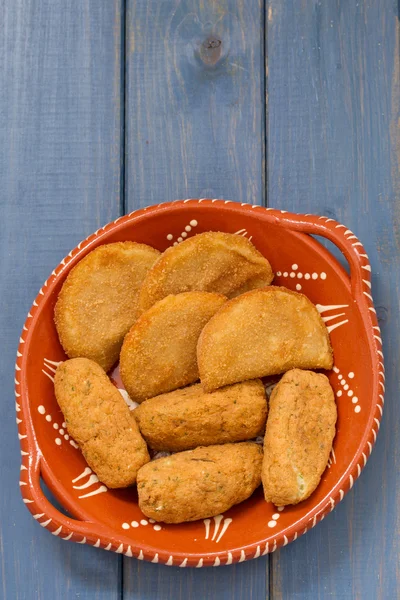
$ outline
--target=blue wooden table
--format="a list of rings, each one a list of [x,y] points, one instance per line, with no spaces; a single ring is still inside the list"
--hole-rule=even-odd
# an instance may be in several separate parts
[[[400,597],[400,540],[399,313],[400,255],[399,6],[395,0],[4,0],[0,2],[0,333],[2,341],[0,359],[0,599],[30,599],[245,600],[328,599],[393,600]],[[346,223],[362,240],[371,258],[374,297],[383,334],[387,371],[386,403],[382,427],[374,452],[357,484],[328,518],[296,542],[268,557],[226,568],[196,570],[162,567],[58,540],[38,525],[22,504],[18,488],[19,454],[13,399],[13,367],[19,333],[33,297],[56,264],[85,236],[119,215],[145,205],[187,197],[209,197],[263,204],[292,211],[323,214]]]

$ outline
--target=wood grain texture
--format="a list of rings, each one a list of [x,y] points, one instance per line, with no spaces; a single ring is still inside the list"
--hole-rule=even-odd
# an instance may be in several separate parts
[[[263,36],[264,16],[262,2],[191,0],[161,2],[154,0],[128,0],[126,38],[126,205],[127,211],[149,204],[189,197],[219,197],[260,204],[264,201],[264,87]],[[124,598],[134,599],[265,600],[268,596],[268,558],[261,558],[255,561],[230,567],[205,570],[170,568],[124,560]]]
[[[373,293],[383,335],[387,374],[386,401],[383,422],[375,449],[360,479],[344,500],[324,522],[293,544],[273,555],[271,561],[271,594],[274,599],[321,599],[330,598],[371,600],[397,598],[400,587],[400,478],[400,431],[398,415],[399,348],[400,246],[399,166],[400,150],[399,114],[399,48],[397,3],[387,0],[343,1],[289,0],[270,0],[268,10],[269,103],[268,136],[268,197],[270,205],[288,210],[324,214],[342,221],[361,239],[371,259],[373,280]]]
[[[264,42],[263,31],[264,17],[262,0],[249,3],[242,0],[172,0],[166,3],[155,0],[127,0],[126,68],[127,102],[126,126],[127,138],[126,190],[128,202],[135,207],[183,198],[196,197],[226,198],[242,202],[261,203],[264,196],[264,91],[263,60]]]
[[[2,185],[0,200],[0,326],[2,345],[0,360],[0,379],[1,383],[0,420],[2,424],[0,444],[0,597],[4,600],[27,599],[94,598],[112,600],[120,597],[120,558],[90,547],[64,542],[45,531],[31,517],[22,502],[18,487],[20,456],[15,420],[13,373],[18,337],[27,312],[38,290],[51,271],[76,243],[104,223],[118,216],[120,209],[120,117],[121,19],[120,0],[112,2],[57,0],[9,0],[0,3],[0,71],[1,75],[0,96],[0,178]]]

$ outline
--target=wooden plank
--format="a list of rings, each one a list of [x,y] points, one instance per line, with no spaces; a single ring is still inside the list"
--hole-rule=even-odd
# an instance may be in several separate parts
[[[264,119],[263,34],[264,18],[262,2],[193,0],[162,2],[155,0],[128,0],[127,20],[126,115],[127,134],[126,193],[127,210],[158,202],[191,197],[222,197],[243,202],[262,203],[264,190]],[[263,559],[226,568],[208,569],[206,573],[201,570],[170,568],[124,560],[124,598],[175,599],[264,600],[267,596],[267,559]]]
[[[18,338],[28,309],[39,288],[51,271],[76,243],[120,213],[120,131],[121,1],[67,0],[8,0],[0,4],[0,71],[3,75],[0,90],[0,179],[2,183],[0,210],[1,231],[0,236],[0,329],[2,337],[0,376],[2,395],[0,418],[2,425],[0,458],[0,597],[5,600],[24,599],[94,598],[112,600],[120,597],[120,557],[88,547],[65,542],[52,536],[35,522],[22,503],[18,486],[20,455],[15,422],[13,371]]]
[[[367,249],[372,263],[373,292],[383,333],[387,372],[386,402],[383,424],[375,449],[365,471],[350,493],[334,512],[311,532],[272,557],[272,598],[339,598],[376,599],[397,598],[400,587],[399,557],[400,553],[399,497],[400,433],[397,405],[399,373],[399,305],[400,271],[399,243],[400,219],[398,196],[400,188],[399,170],[400,148],[399,121],[399,50],[397,3],[381,0],[323,2],[314,0],[270,0],[268,11],[269,98],[268,141],[268,196],[270,205],[294,211],[326,214],[343,222],[358,235]]]
[[[222,197],[242,202],[262,203],[264,191],[264,119],[263,34],[264,20],[262,0],[247,3],[243,0],[207,0],[200,3],[196,0],[161,2],[154,0],[127,0],[127,67],[126,72],[127,94],[126,116],[127,146],[126,186],[128,204],[136,207],[188,197]]]

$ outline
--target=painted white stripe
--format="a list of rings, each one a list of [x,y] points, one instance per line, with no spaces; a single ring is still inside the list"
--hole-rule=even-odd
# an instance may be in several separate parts
[[[365,279],[361,280],[371,289],[371,282],[367,280],[363,280]]]
[[[230,552],[228,552],[228,556],[227,560],[226,565],[228,565],[232,564],[232,553]]]
[[[44,516],[46,514],[44,513],[39,513],[41,514],[37,514],[33,515],[33,518],[37,520]]]
[[[110,543],[104,548],[106,551],[110,551],[112,547],[112,544]]]
[[[47,527],[52,520],[51,518],[47,520],[48,521],[42,522],[39,524],[43,527]]]
[[[130,557],[132,557],[133,556],[131,548],[131,546],[128,546],[126,553],[125,551],[125,556]],[[140,553],[138,557],[139,560],[142,560],[142,558],[140,558],[140,554],[143,558],[143,554],[141,550]]]
[[[158,556],[159,556],[157,552],[154,556],[154,558],[150,561],[153,563],[158,563]]]
[[[349,322],[348,321],[347,319],[338,323],[327,327],[328,332],[330,333],[336,329],[337,328]]]
[[[240,558],[238,562],[240,563],[245,561],[246,560],[246,556],[244,550],[241,550]]]
[[[206,540],[209,539],[210,525],[210,519],[207,519],[203,520],[205,527],[205,538]]]
[[[221,521],[224,519],[223,515],[218,515],[214,517],[214,523],[215,523],[213,536],[212,536],[211,540],[214,541],[218,533]]]
[[[345,315],[344,311],[343,313],[341,313],[329,316],[323,317],[322,316],[322,320],[326,323],[332,320],[333,319],[340,317]]]
[[[317,304],[316,306],[317,310],[321,313],[329,311],[335,309],[339,309],[348,307],[350,305],[325,305]]]
[[[86,537],[85,538],[84,536],[82,540],[77,542],[79,544],[86,544]]]
[[[283,546],[286,546],[288,543],[288,539],[286,535],[284,535],[284,542]]]
[[[363,294],[367,297],[372,301],[373,301],[373,299],[371,295],[365,291],[363,291]]]
[[[268,554],[269,552],[269,543],[267,542],[264,550],[262,554],[262,556],[264,556]]]
[[[18,433],[18,437],[20,441],[21,440],[27,438],[27,435],[23,435]]]
[[[221,539],[225,533],[232,521],[232,519],[228,518],[224,521],[223,527],[217,539],[216,538],[216,543],[218,543]]]
[[[63,538],[62,539],[66,541],[70,540],[72,538],[73,534],[74,533],[70,533],[69,535]]]
[[[75,483],[84,477],[92,473],[92,470],[88,467],[86,467],[82,473],[72,480],[72,483]]]
[[[253,559],[254,557],[254,559],[259,557],[260,555],[260,546],[258,545],[255,553]]]
[[[42,369],[42,371],[54,384],[54,378],[48,373],[46,371]]]
[[[362,265],[362,267],[363,269],[368,271],[371,272],[371,267],[368,263],[368,265]]]
[[[99,482],[99,481],[98,477],[94,474],[92,474],[89,478],[87,482],[79,486],[73,485],[72,487],[75,489],[80,490],[85,489]]]
[[[316,514],[313,519],[312,526],[313,527],[315,527],[316,523],[316,518],[317,520]]]
[[[122,543],[121,543],[117,550],[114,552],[121,554],[123,553],[124,549],[124,547]]]
[[[380,425],[380,423],[378,419],[376,418],[374,418],[374,420],[377,426],[377,427],[379,431]]]
[[[172,555],[170,555],[167,562],[165,564],[168,566],[172,566],[173,564],[173,559]]]
[[[185,568],[187,564],[188,559],[186,557],[179,566],[181,568]]]
[[[359,464],[357,465],[357,469],[358,477],[359,477],[361,473],[361,468]]]
[[[354,482],[353,476],[351,474],[349,477],[350,484],[349,489],[352,489]]]
[[[50,532],[53,534],[51,535],[57,536],[61,533],[62,529],[62,526],[60,526],[56,531]]]
[[[108,488],[104,485],[101,486],[92,492],[79,496],[79,499],[83,499],[89,497],[102,493],[104,493],[108,491]]]
[[[94,547],[99,548],[100,546],[100,539],[97,539],[96,544],[95,542]]]
[[[203,567],[203,559],[201,558],[196,566],[196,568],[200,568]]]
[[[214,562],[213,567],[216,567],[220,565],[220,561],[219,557],[216,557]]]
[[[367,458],[365,454],[366,453],[362,453],[362,454],[364,461],[364,466],[365,466],[367,462]]]

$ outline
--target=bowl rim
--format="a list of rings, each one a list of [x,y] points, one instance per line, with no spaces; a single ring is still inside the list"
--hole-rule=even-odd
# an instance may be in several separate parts
[[[385,382],[381,335],[371,293],[371,267],[364,247],[351,230],[333,219],[322,216],[307,214],[303,215],[250,204],[217,199],[195,199],[189,198],[142,208],[120,217],[100,228],[78,244],[56,267],[40,289],[29,311],[20,336],[15,367],[15,390],[18,432],[22,460],[20,480],[20,488],[24,503],[41,526],[48,529],[53,535],[82,544],[88,544],[128,556],[161,564],[197,567],[227,565],[263,556],[295,540],[313,527],[335,508],[351,488],[365,466],[376,440],[383,411]],[[40,450],[34,429],[29,404],[29,394],[26,378],[27,360],[32,333],[45,302],[62,276],[108,233],[122,228],[128,223],[159,213],[169,213],[191,208],[198,206],[245,214],[254,213],[264,222],[283,225],[294,232],[323,236],[335,244],[344,255],[350,265],[350,282],[342,266],[340,275],[350,286],[353,298],[357,304],[368,341],[368,347],[372,363],[372,403],[367,424],[357,451],[342,477],[335,484],[330,495],[311,508],[307,514],[273,536],[248,545],[217,552],[176,552],[172,554],[139,542],[133,544],[131,539],[101,523],[89,520],[89,515],[83,510],[72,510],[80,520],[67,517],[55,508],[44,495],[40,486],[41,475],[62,504],[69,504],[60,485],[55,479]],[[338,264],[332,254],[308,235],[307,243],[318,248],[337,269]]]

